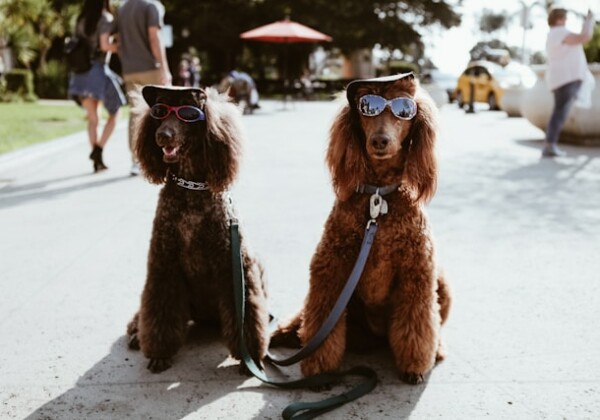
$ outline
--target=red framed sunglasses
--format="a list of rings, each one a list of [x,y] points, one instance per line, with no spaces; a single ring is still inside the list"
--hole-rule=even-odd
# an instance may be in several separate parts
[[[205,113],[199,108],[191,105],[173,106],[161,103],[157,103],[150,108],[150,117],[161,120],[167,118],[173,111],[179,120],[190,123],[193,122],[202,121],[206,119]]]

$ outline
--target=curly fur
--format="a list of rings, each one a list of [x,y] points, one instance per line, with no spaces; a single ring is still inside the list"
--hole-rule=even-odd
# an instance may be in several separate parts
[[[385,196],[390,212],[377,218],[379,228],[361,279],[344,315],[319,349],[302,361],[301,370],[305,376],[336,370],[340,367],[347,344],[363,351],[366,343],[374,343],[382,339],[390,345],[401,380],[411,383],[421,382],[424,376],[444,354],[439,329],[448,316],[451,299],[448,285],[436,266],[433,239],[423,205],[436,193],[437,167],[434,147],[437,133],[436,107],[412,76],[394,82],[362,85],[357,89],[356,98],[368,93],[377,94],[390,99],[400,96],[414,97],[418,105],[417,116],[409,121],[398,119],[387,109],[377,117],[365,117],[352,107],[345,105],[335,119],[330,131],[330,141],[326,158],[337,199],[325,225],[323,235],[311,262],[309,291],[302,309],[298,314],[280,325],[272,338],[273,344],[290,343],[297,333],[301,343],[306,343],[322,325],[336,301],[355,263],[369,218],[369,195],[355,192],[358,184],[384,186],[396,183],[401,185],[397,191]],[[410,146],[402,150],[402,141],[410,135]],[[402,169],[402,154],[406,154],[406,163]]]
[[[165,184],[160,193],[153,228],[147,266],[147,277],[141,300],[141,307],[127,327],[131,348],[139,348],[150,361],[148,368],[155,373],[170,367],[172,358],[183,344],[190,321],[198,325],[214,321],[219,325],[225,342],[232,356],[240,359],[233,293],[228,210],[229,203],[226,191],[237,175],[243,138],[239,112],[226,98],[209,89],[201,92],[163,92],[156,101],[174,106],[193,105],[205,110],[206,120],[193,123],[182,122],[172,114],[164,120],[152,119],[147,110],[136,132],[136,152],[143,174],[152,183]],[[267,296],[262,266],[250,255],[242,236],[243,267],[247,283],[246,323],[245,328],[246,344],[253,359],[259,364],[265,355],[268,342],[268,325]],[[185,189],[168,179],[168,172],[190,181],[209,183],[210,191],[193,191]]]

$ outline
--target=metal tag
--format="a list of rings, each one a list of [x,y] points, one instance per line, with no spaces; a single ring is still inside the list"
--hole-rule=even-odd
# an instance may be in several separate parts
[[[382,204],[384,201],[381,196],[377,193],[376,193],[371,196],[370,201],[370,214],[372,219],[376,219],[379,215],[381,211]]]
[[[381,215],[384,215],[388,213],[388,204],[386,200],[382,198],[382,202],[380,212]]]

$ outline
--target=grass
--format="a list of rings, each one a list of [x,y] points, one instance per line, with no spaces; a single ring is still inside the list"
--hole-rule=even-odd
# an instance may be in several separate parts
[[[19,149],[34,144],[46,141],[85,130],[86,126],[85,112],[73,102],[61,102],[23,103],[0,103],[0,154]],[[128,112],[122,112],[122,117]]]

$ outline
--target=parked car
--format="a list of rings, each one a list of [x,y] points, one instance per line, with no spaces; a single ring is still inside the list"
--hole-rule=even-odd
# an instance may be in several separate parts
[[[470,63],[466,70],[459,76],[455,92],[455,96],[459,107],[463,107],[470,102],[471,96],[471,83],[474,87],[474,102],[483,102],[489,105],[490,110],[499,110],[499,104],[506,88],[513,87],[531,87],[535,83],[536,77],[534,72],[528,67],[515,62],[511,62],[504,67],[498,64],[487,61],[475,61]]]

